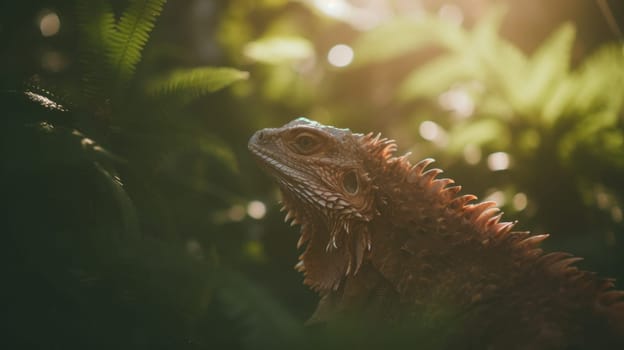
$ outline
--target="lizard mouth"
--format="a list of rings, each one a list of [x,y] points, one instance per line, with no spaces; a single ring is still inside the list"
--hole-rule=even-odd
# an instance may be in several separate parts
[[[271,152],[256,144],[252,143],[253,137],[248,146],[249,150],[254,156],[256,160],[260,165],[278,184],[283,191],[290,192],[299,197],[300,195],[299,187],[305,187],[305,186],[301,179],[305,178],[305,174],[299,170],[285,164],[274,157]],[[301,199],[306,200],[306,197]]]
[[[284,177],[289,173],[293,173],[297,171],[294,169],[280,162],[270,155],[265,149],[250,142],[248,146],[249,149],[261,166],[271,173],[273,175],[279,178]]]

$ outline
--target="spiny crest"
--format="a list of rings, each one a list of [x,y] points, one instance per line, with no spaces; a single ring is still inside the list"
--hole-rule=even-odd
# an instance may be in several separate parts
[[[590,278],[590,273],[580,270],[572,265],[583,259],[567,253],[558,252],[542,255],[543,251],[538,247],[541,242],[548,238],[548,234],[531,235],[528,231],[520,232],[512,230],[518,221],[508,222],[501,222],[503,213],[496,206],[496,202],[488,201],[472,204],[478,198],[471,194],[456,196],[462,186],[448,186],[455,182],[451,179],[436,179],[436,176],[443,172],[439,169],[425,169],[435,160],[427,158],[410,167],[406,177],[407,182],[421,187],[425,193],[434,198],[438,198],[447,209],[461,216],[465,222],[476,227],[483,237],[483,244],[509,244],[525,257],[537,258],[536,264],[542,266],[555,275],[564,276],[569,282],[578,279],[586,279],[588,284],[587,288],[594,288],[596,283],[603,283],[598,289],[600,291],[599,300],[604,306],[617,304],[624,309],[624,292],[609,290],[613,287],[612,283],[605,284],[599,280],[594,277]]]
[[[388,160],[397,149],[396,144],[394,140],[385,138],[381,138],[381,134],[379,133],[375,135],[375,137],[373,133],[369,133],[364,135],[361,142],[366,150],[373,158],[377,159]]]
[[[493,237],[501,237],[509,234],[516,222],[500,222],[503,214],[496,206],[496,202],[488,201],[475,204],[470,204],[478,198],[470,194],[458,196],[461,186],[449,186],[455,183],[452,179],[436,177],[444,171],[438,168],[426,169],[435,160],[430,157],[422,160],[410,167],[406,176],[406,181],[411,184],[415,184],[421,187],[427,194],[433,198],[438,198],[442,205],[458,213],[469,223],[475,226],[486,238]],[[526,244],[532,243],[537,244],[547,237],[547,235],[540,240],[536,239],[524,243]]]

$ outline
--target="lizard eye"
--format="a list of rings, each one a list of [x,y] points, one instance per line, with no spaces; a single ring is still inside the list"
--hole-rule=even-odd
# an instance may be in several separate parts
[[[346,192],[351,195],[355,195],[358,191],[359,187],[359,181],[356,172],[353,170],[345,174],[343,178],[343,187]]]
[[[293,147],[296,152],[304,155],[308,155],[313,153],[319,149],[321,145],[320,139],[316,135],[309,133],[305,132],[296,136],[294,140]]]

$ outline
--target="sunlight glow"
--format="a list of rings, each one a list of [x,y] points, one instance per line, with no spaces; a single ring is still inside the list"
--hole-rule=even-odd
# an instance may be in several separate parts
[[[520,192],[516,194],[515,194],[512,200],[512,203],[515,210],[520,211],[524,210],[526,207],[528,203],[528,199],[525,193]]]
[[[369,30],[377,26],[393,15],[392,8],[386,0],[369,0],[356,2],[343,0],[306,0],[315,8],[327,16],[343,21],[349,24],[354,28],[362,31]]]
[[[346,2],[342,0],[314,0],[313,2],[315,7],[328,16],[340,19],[344,19],[348,15],[350,11],[349,11],[351,6]]]
[[[439,9],[438,14],[439,17],[444,20],[458,26],[462,24],[464,19],[463,12],[459,6],[452,4],[445,4]]]
[[[44,37],[48,37],[56,35],[60,29],[60,19],[58,15],[54,12],[48,12],[42,16],[39,22],[39,26],[41,33]]]
[[[314,56],[314,49],[311,43],[305,39],[297,37],[285,37],[269,37],[254,41],[246,44],[243,50],[244,54],[255,61],[272,64],[277,64],[302,61]]]
[[[354,53],[352,48],[344,44],[339,44],[332,47],[329,51],[327,57],[329,63],[334,66],[339,67],[343,67],[347,66],[352,62],[354,57]]]
[[[509,155],[504,152],[496,152],[489,155],[487,159],[487,163],[490,170],[494,171],[498,171],[505,170],[509,168],[510,162]]]
[[[266,214],[266,206],[263,202],[255,200],[250,202],[249,201],[247,208],[247,213],[251,218],[256,219],[262,219]]]

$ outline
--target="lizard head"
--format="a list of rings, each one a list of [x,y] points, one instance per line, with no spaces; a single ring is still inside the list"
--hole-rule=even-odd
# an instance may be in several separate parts
[[[260,130],[253,135],[249,142],[249,148],[270,175],[277,181],[286,197],[297,202],[292,207],[303,207],[303,211],[316,216],[329,217],[341,220],[354,220],[369,221],[372,217],[372,205],[373,201],[372,184],[364,165],[360,143],[361,134],[354,134],[348,129],[341,129],[323,125],[305,118],[298,118],[280,128]],[[297,208],[287,208],[298,212]]]
[[[349,130],[326,126],[304,118],[298,118],[281,127],[259,130],[251,138],[247,147],[270,176],[276,180],[282,192],[284,207],[288,210],[287,219],[293,218],[293,223],[303,224],[298,246],[308,243],[306,251],[302,254],[298,268],[306,274],[306,283],[319,290],[337,287],[343,276],[357,272],[364,258],[365,252],[370,249],[370,236],[367,225],[376,216],[375,199],[375,187],[367,169],[367,158],[370,154],[371,136],[353,133]]]

